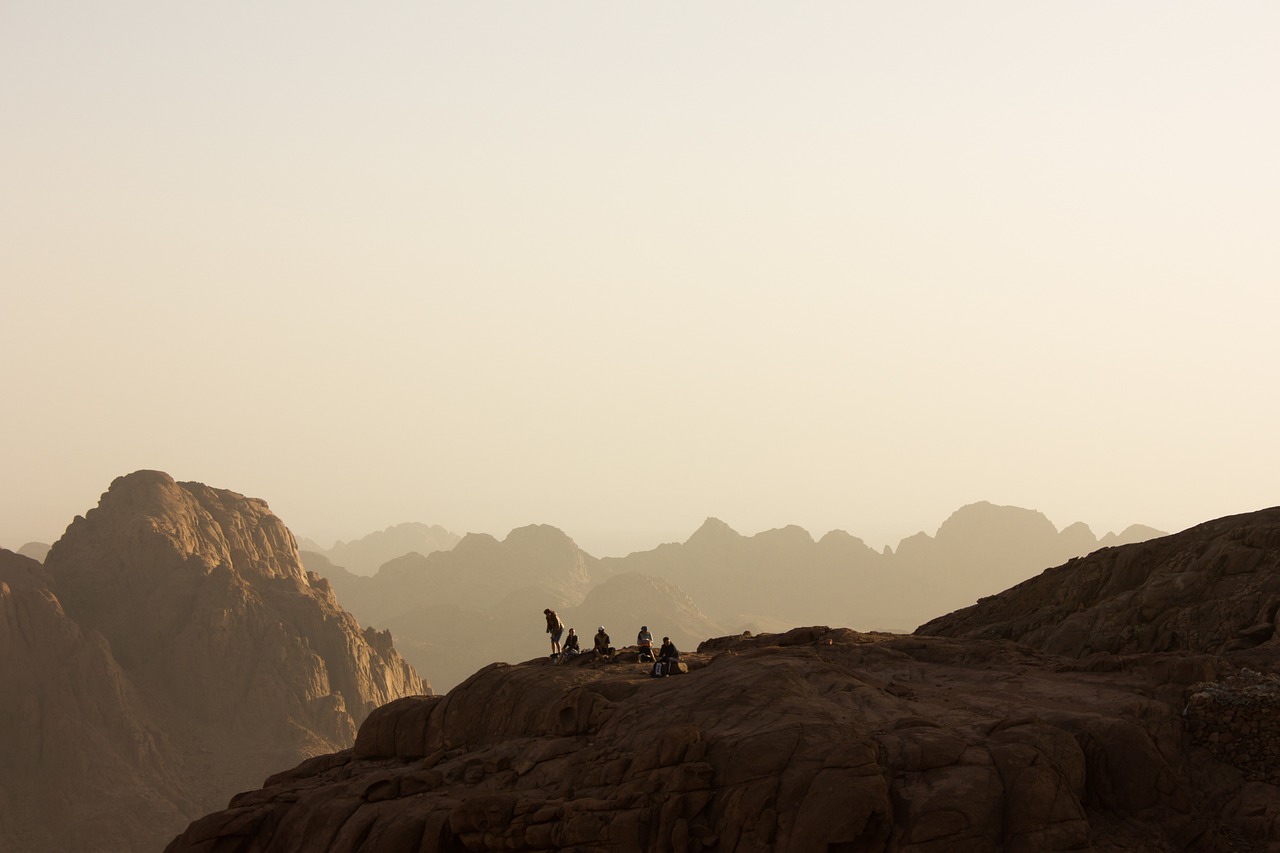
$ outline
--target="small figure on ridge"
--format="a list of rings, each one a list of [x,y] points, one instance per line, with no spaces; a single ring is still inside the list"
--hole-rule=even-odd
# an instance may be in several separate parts
[[[653,662],[652,636],[646,626],[642,626],[637,636],[637,643],[640,661],[649,662]]]
[[[558,657],[561,651],[561,645],[560,641],[564,628],[563,624],[554,610],[547,608],[543,610],[546,618],[546,631],[550,636],[553,657]]]
[[[596,634],[594,638],[594,650],[596,654],[607,660],[611,657],[613,650],[610,645],[611,641],[603,626],[599,626]]]
[[[570,627],[567,635],[564,640],[562,656],[566,658],[578,655],[581,651],[579,644],[579,638],[576,634],[574,628]]]

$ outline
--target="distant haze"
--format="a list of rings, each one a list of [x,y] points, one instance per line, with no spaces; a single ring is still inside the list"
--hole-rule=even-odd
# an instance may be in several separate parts
[[[0,4],[0,312],[0,546],[52,541],[120,475],[145,467],[263,498],[294,532],[327,546],[407,521],[499,534],[532,522],[557,526],[598,557],[685,539],[709,515],[746,534],[794,523],[815,534],[842,528],[878,547],[938,526],[957,507],[979,501],[1038,509],[1060,528],[1081,520],[1100,535],[1138,522],[1173,532],[1207,519],[1278,504],[1280,144],[1280,6],[1268,3],[866,3],[642,5],[469,3],[312,4],[16,3]]]

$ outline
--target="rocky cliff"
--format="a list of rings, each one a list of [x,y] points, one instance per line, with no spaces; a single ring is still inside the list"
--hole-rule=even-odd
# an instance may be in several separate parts
[[[53,579],[34,560],[0,549],[0,851],[128,850],[142,843],[156,848],[166,840],[165,827],[180,827],[207,803],[176,775],[168,754],[172,745],[115,659],[105,638],[69,619],[54,591]]]
[[[115,480],[96,508],[73,521],[41,566],[5,551],[0,568],[0,601],[4,607],[0,705],[0,745],[5,751],[0,832],[28,840],[15,850],[134,850],[157,845],[193,816],[225,802],[227,796],[283,765],[350,745],[358,726],[375,707],[427,688],[393,648],[389,634],[362,629],[339,605],[327,581],[303,570],[292,535],[262,501],[195,483],[178,483],[160,472],[142,471]]]

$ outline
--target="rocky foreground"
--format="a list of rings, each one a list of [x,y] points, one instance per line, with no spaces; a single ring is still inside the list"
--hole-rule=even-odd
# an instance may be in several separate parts
[[[429,851],[548,850],[684,851],[1243,850],[1247,840],[1280,839],[1280,787],[1246,781],[1241,772],[1193,742],[1180,713],[1195,684],[1220,678],[1225,661],[1206,656],[1152,655],[1109,660],[1103,671],[1003,642],[861,634],[842,629],[804,628],[782,635],[714,640],[687,658],[689,674],[654,680],[638,662],[558,667],[542,661],[486,669],[444,697],[407,697],[379,709],[363,724],[354,749],[311,760],[232,800],[229,808],[193,823],[168,851]]]
[[[1233,851],[1280,850],[1280,697],[1275,630],[1280,592],[1280,509],[1217,521],[1151,542],[1098,551],[907,636],[812,628],[708,641],[687,658],[689,674],[656,680],[636,661],[555,666],[544,660],[485,668],[444,697],[405,697],[375,711],[360,729],[353,749],[309,760],[191,825],[168,851],[476,851],[519,850],[631,851]]]

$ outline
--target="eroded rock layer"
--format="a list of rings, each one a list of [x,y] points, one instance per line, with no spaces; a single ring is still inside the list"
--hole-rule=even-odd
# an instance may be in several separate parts
[[[381,708],[364,723],[353,749],[311,760],[234,799],[228,809],[195,821],[168,851],[465,851],[532,850],[619,851],[868,851],[1237,850],[1280,840],[1280,788],[1245,782],[1240,771],[1198,746],[1185,729],[1180,711],[1190,686],[1218,678],[1230,663],[1211,656],[1161,655],[1110,659],[1106,667],[1070,662],[1003,641],[863,634],[811,627],[779,635],[711,640],[687,658],[689,674],[654,680],[638,662],[554,666],[545,661],[487,667],[444,697],[405,698]]]

